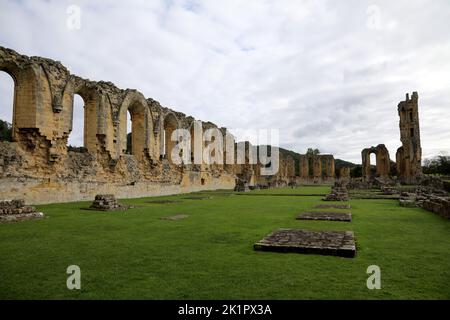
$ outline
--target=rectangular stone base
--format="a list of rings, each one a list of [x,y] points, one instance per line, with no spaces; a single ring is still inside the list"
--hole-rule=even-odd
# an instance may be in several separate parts
[[[300,220],[316,220],[335,221],[340,221],[351,222],[352,217],[351,213],[329,212],[305,212],[301,214],[295,219]]]
[[[354,233],[351,231],[316,231],[285,229],[279,229],[258,242],[254,244],[254,250],[261,251],[286,252],[290,252],[308,254],[313,254],[330,255],[353,258],[356,253],[356,246],[354,238]]]

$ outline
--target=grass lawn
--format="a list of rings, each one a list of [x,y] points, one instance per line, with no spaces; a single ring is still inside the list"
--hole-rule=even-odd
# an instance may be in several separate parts
[[[156,198],[128,199],[121,202],[136,205],[134,209],[109,213],[84,210],[91,203],[85,202],[37,206],[47,215],[47,219],[0,225],[0,299],[7,299],[207,299],[450,299],[450,221],[418,208],[402,208],[394,200],[351,200],[353,222],[324,222],[295,220],[296,215],[322,202],[320,196],[258,196],[234,195],[228,191],[199,193],[212,197],[204,200],[184,199],[185,195]],[[253,244],[277,228],[304,228],[314,230],[354,230],[357,243],[357,254],[354,259],[329,256],[257,252],[253,250]],[[326,194],[330,187],[302,187],[297,189],[261,190],[252,193]],[[81,267],[81,290],[66,289],[67,267],[74,264]],[[371,265],[378,265],[381,269],[381,290],[368,290],[366,268]],[[160,220],[159,217],[185,213],[189,218],[175,221]],[[182,201],[169,204],[146,203],[156,199],[176,199]]]

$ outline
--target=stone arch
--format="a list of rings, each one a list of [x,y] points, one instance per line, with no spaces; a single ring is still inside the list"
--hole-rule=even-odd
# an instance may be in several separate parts
[[[8,126],[13,124],[14,107],[14,103],[15,97],[14,98],[15,85],[15,81],[13,77],[9,73],[1,71],[0,74],[1,82],[0,80],[1,89],[6,90],[0,92],[0,113],[1,115],[0,120],[6,122],[4,128],[3,125],[0,129],[0,141],[12,141],[12,127]]]
[[[376,147],[367,148],[362,151],[362,174],[364,179],[369,180],[373,178],[370,170],[371,166],[370,155],[375,153],[376,157],[376,176],[385,178],[389,176],[390,170],[390,161],[389,152],[384,144],[381,144]]]
[[[79,95],[82,99],[84,103],[83,112],[84,123],[83,142],[83,147],[87,149],[90,152],[95,152],[97,148],[97,137],[100,119],[99,103],[101,99],[101,96],[95,88],[88,86],[88,82],[76,77],[71,77],[68,81],[64,89],[61,114],[65,124],[62,125],[63,132],[68,136],[73,130],[74,114],[74,96]]]
[[[21,128],[35,128],[37,125],[37,109],[36,109],[38,93],[38,77],[37,70],[30,65],[21,67],[13,62],[7,61],[2,61],[0,58],[0,71],[7,73],[13,79],[14,87],[14,92],[12,116],[12,141],[18,141],[18,133]]]
[[[151,112],[143,95],[136,91],[128,91],[120,107],[118,118],[119,127],[118,131],[119,135],[118,139],[120,154],[125,154],[127,147],[127,112],[130,112],[132,125],[131,134],[131,143],[132,147],[131,154],[137,157],[142,157],[146,152],[149,156],[150,147],[154,142],[152,133],[153,129],[153,121]]]
[[[161,135],[160,133],[161,141],[161,157],[168,159],[170,163],[172,163],[171,156],[171,151],[174,147],[176,143],[175,141],[171,141],[171,137],[173,132],[180,127],[179,121],[175,114],[171,111],[165,113],[161,119],[162,123],[160,127],[161,127]]]

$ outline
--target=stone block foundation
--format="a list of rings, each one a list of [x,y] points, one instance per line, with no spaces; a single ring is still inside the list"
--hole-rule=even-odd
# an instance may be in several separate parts
[[[352,218],[351,213],[326,212],[305,212],[301,214],[295,219],[300,220],[317,220],[336,221],[340,221],[351,222]]]
[[[353,258],[356,253],[356,246],[353,231],[315,231],[288,229],[280,229],[270,234],[260,241],[254,244],[254,250],[261,251],[283,252],[287,253],[290,252],[294,253],[313,254],[330,255]]]

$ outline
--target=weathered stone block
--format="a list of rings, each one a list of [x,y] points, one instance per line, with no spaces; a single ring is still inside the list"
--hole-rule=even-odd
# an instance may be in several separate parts
[[[285,229],[280,229],[270,234],[260,241],[254,244],[254,249],[258,251],[289,252],[311,254],[332,255],[346,257],[354,257],[356,253],[356,246],[353,231],[316,231]]]
[[[300,220],[317,220],[336,221],[340,221],[351,222],[352,218],[351,213],[326,212],[305,212],[301,214],[295,219]]]

